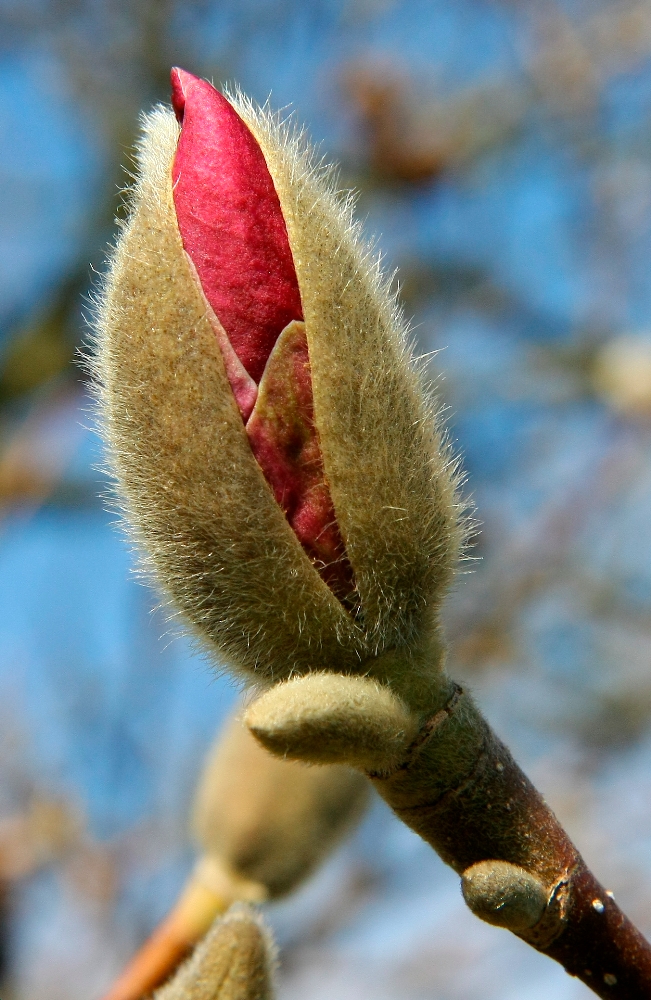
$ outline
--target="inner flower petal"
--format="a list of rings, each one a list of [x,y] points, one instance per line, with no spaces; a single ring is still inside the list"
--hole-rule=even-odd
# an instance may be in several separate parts
[[[172,170],[174,201],[182,242],[196,269],[205,295],[228,336],[234,350],[253,381],[259,382],[270,352],[280,332],[293,319],[302,319],[301,299],[286,228],[279,200],[260,145],[231,105],[212,85],[176,67],[172,72],[172,102],[182,128]]]
[[[323,577],[340,599],[345,600],[354,588],[352,569],[346,555],[325,475],[314,415],[308,346],[303,322],[293,321],[282,332],[272,351],[259,386],[257,400],[246,427],[253,452],[292,528]]]

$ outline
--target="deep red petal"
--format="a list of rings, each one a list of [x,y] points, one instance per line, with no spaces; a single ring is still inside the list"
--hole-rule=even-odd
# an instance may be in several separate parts
[[[251,133],[229,102],[209,83],[175,67],[172,71],[172,103],[182,127],[173,167],[174,200],[182,241],[195,267],[205,295],[224,328],[235,351],[249,375],[259,383],[268,357],[281,331],[292,319],[302,319],[300,294],[286,227],[278,197],[261,149]]]

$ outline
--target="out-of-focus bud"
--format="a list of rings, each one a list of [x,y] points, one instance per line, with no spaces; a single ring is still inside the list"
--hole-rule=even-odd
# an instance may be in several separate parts
[[[207,932],[213,920],[235,901],[259,903],[285,895],[307,879],[361,817],[371,792],[365,777],[345,766],[310,767],[303,763],[277,759],[263,749],[239,719],[234,717],[214,743],[196,792],[192,825],[201,856],[173,908],[125,969],[103,1000],[138,1000],[164,981]]]
[[[216,889],[228,879],[258,887],[258,899],[276,898],[289,892],[309,876],[362,814],[368,800],[368,784],[360,774],[345,766],[310,767],[305,764],[277,759],[260,746],[239,718],[233,718],[212,749],[197,792],[193,817],[195,835],[203,853],[197,873],[208,885],[213,877]]]
[[[224,917],[216,922],[190,960],[182,967],[168,984],[156,993],[156,1000],[273,1000],[273,975],[276,962],[276,949],[271,934],[260,918],[246,904],[235,904]]]
[[[457,559],[460,537],[454,466],[440,436],[422,375],[409,358],[405,325],[388,284],[351,215],[351,199],[337,194],[300,135],[239,95],[227,100],[209,85],[182,71],[173,71],[174,104],[181,124],[162,106],[146,117],[130,217],[118,241],[98,310],[97,378],[101,386],[102,421],[126,517],[153,573],[188,623],[234,667],[265,683],[315,670],[372,673],[425,713],[422,696],[441,658],[437,610]]]

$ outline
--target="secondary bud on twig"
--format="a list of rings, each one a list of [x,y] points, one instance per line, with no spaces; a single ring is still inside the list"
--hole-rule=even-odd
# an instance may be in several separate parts
[[[317,668],[350,673],[388,651],[430,651],[426,671],[430,676],[439,659],[437,609],[457,557],[460,538],[454,474],[419,373],[408,358],[405,325],[386,282],[352,220],[350,199],[338,195],[299,135],[237,94],[227,100],[208,84],[180,70],[173,73],[174,114],[161,107],[146,118],[130,218],[117,245],[98,312],[98,375],[105,433],[127,518],[155,576],[187,620],[238,669],[271,681]],[[397,675],[406,674],[399,657],[391,665]]]
[[[402,701],[387,688],[372,680],[323,673],[311,675],[277,685],[260,697],[246,712],[246,723],[257,739],[273,753],[317,764],[343,762],[366,771],[390,771],[399,764],[416,732],[417,723]]]
[[[273,1000],[272,976],[276,961],[276,949],[270,934],[258,916],[244,904],[235,904],[225,917],[217,921],[189,961],[181,968],[170,982],[156,993],[156,1000]]]
[[[504,861],[485,861],[473,865],[463,873],[461,885],[465,902],[477,916],[489,923],[507,928],[517,933],[532,927],[539,921],[547,906],[548,896],[544,886],[537,877],[517,866]]]

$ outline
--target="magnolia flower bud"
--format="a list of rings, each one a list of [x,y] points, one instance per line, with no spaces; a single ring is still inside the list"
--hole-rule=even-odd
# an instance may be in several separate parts
[[[421,374],[409,359],[405,325],[388,285],[352,219],[350,198],[338,195],[299,134],[239,95],[225,98],[207,83],[177,69],[172,73],[175,114],[161,106],[145,118],[130,217],[116,245],[98,311],[96,365],[105,435],[126,516],[150,569],[188,623],[237,669],[268,682],[312,669],[370,673],[386,680],[407,657],[412,672],[429,672],[439,658],[437,610],[457,558],[460,539],[454,468],[442,443]],[[391,668],[377,658],[390,653]]]

